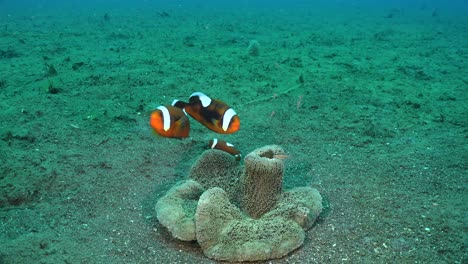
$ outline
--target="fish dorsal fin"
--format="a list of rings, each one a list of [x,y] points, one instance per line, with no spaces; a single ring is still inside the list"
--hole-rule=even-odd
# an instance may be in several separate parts
[[[189,97],[192,97],[197,96],[201,102],[201,103],[204,108],[208,107],[211,103],[212,99],[203,93],[199,92],[195,92]]]

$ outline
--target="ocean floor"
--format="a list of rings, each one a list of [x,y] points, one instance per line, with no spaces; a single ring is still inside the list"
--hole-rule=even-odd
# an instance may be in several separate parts
[[[397,10],[387,10],[372,13],[356,10],[348,13],[292,10],[239,10],[233,11],[152,9],[144,11],[139,10],[62,13],[9,14],[0,16],[0,263],[216,263],[204,256],[198,244],[177,242],[156,220],[154,204],[176,182],[186,178],[192,164],[204,150],[209,139],[217,137],[235,144],[245,154],[263,145],[278,144],[288,151],[284,187],[311,186],[318,189],[324,197],[326,207],[316,226],[307,232],[304,245],[286,257],[267,263],[467,263],[467,165],[468,19],[421,11],[414,14]],[[185,99],[196,90],[229,103],[241,117],[241,131],[231,135],[219,135],[192,121],[191,138],[182,140],[162,138],[153,134],[148,123],[150,112],[161,104],[170,104],[174,98]],[[259,54],[249,54],[247,47],[252,39],[259,42]]]

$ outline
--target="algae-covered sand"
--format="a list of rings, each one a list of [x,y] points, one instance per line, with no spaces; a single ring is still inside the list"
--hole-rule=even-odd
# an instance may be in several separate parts
[[[209,139],[217,137],[235,144],[245,154],[263,145],[278,144],[288,151],[284,187],[313,186],[324,196],[326,209],[317,225],[308,232],[303,246],[284,258],[270,263],[466,263],[467,145],[468,19],[425,9],[407,11],[394,9],[334,11],[328,10],[248,9],[227,10],[170,8],[141,10],[87,10],[79,12],[13,12],[0,16],[0,263],[214,263],[203,255],[198,245],[176,241],[156,220],[154,208],[156,201],[176,182],[185,178],[191,166],[204,149]],[[197,90],[229,103],[241,117],[241,131],[231,135],[217,135],[193,121],[190,139],[176,140],[154,136],[148,124],[149,113],[160,104],[170,104],[174,98],[185,99]],[[259,53],[255,56],[246,49],[252,40],[259,42]]]

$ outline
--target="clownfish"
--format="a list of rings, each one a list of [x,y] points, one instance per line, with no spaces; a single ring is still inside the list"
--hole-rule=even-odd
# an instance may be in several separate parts
[[[230,134],[240,130],[240,120],[235,111],[222,101],[216,99],[212,99],[206,95],[200,92],[195,92],[190,97],[188,103],[176,100],[174,101],[173,105],[182,109],[193,118],[208,128],[218,133],[225,134]]]
[[[234,147],[234,145],[227,142],[223,140],[219,140],[215,138],[211,140],[210,139],[208,146],[208,147],[212,149],[216,149],[224,151],[232,155],[237,159],[235,160],[240,160],[241,158],[241,152]]]
[[[156,133],[160,135],[165,137],[176,138],[185,138],[189,136],[190,127],[189,120],[184,111],[180,108],[179,108],[172,105],[168,106],[159,106],[156,110],[151,113],[150,120],[150,124]]]

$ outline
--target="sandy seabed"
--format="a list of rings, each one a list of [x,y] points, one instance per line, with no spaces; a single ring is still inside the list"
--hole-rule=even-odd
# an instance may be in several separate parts
[[[268,144],[280,144],[291,157],[286,161],[285,188],[308,185],[318,189],[324,195],[326,208],[316,226],[307,233],[304,245],[284,258],[268,263],[466,263],[467,155],[468,18],[438,16],[422,11],[413,14],[396,10],[376,12],[329,12],[289,10],[246,10],[228,11],[154,9],[150,10],[102,11],[71,13],[12,14],[0,17],[0,220],[0,263],[215,263],[204,256],[197,244],[176,242],[156,220],[154,203],[176,182],[185,178],[192,164],[203,151],[209,139],[217,137],[235,144],[245,153]],[[185,99],[197,90],[229,103],[239,114],[242,124],[240,132],[230,135],[217,135],[192,121],[191,138],[182,141],[154,136],[148,124],[149,113],[160,104],[170,104],[174,98]],[[249,55],[247,48],[251,39],[260,43],[259,56]]]

